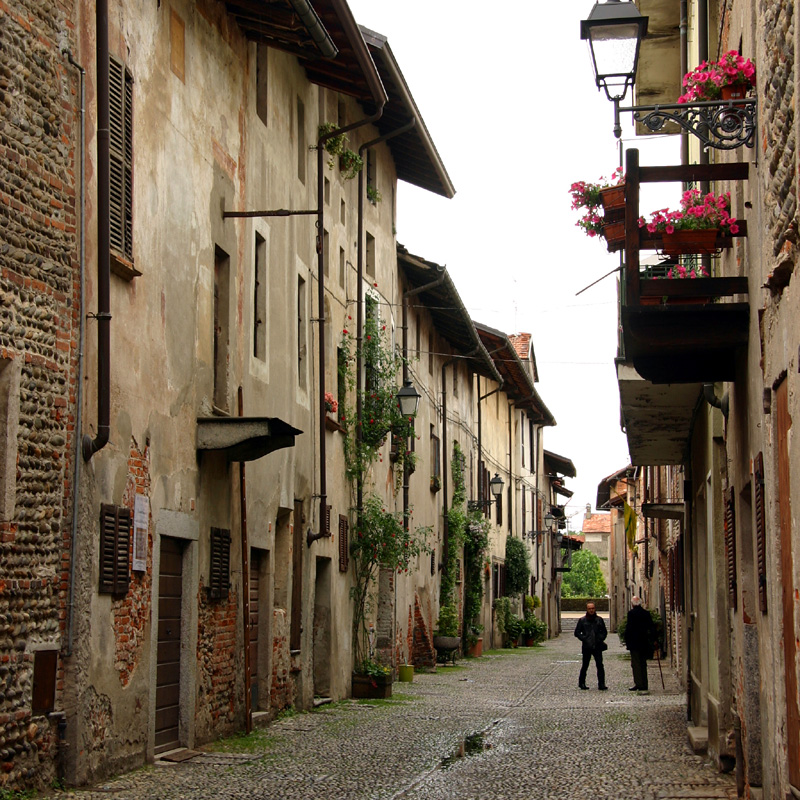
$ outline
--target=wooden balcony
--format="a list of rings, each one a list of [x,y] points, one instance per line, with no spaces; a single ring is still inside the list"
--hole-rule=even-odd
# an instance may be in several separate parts
[[[735,380],[737,355],[747,346],[750,309],[745,299],[748,291],[747,278],[728,277],[675,280],[642,277],[640,273],[640,249],[660,249],[660,237],[638,227],[640,183],[654,182],[745,180],[749,174],[747,163],[650,167],[639,167],[637,150],[631,148],[626,155],[626,236],[623,303],[621,310],[621,324],[625,358],[642,378],[655,384],[698,383]],[[717,242],[720,247],[731,246],[730,238]],[[746,235],[746,225],[742,224],[739,235]]]

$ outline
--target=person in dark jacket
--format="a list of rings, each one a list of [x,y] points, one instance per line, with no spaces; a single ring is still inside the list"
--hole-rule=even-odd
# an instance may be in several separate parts
[[[632,599],[632,607],[628,613],[625,631],[625,640],[626,648],[630,651],[634,685],[629,691],[635,691],[648,692],[647,659],[652,657],[654,647],[657,637],[657,631],[651,615],[641,604],[641,599],[635,595]]]
[[[602,652],[608,648],[605,642],[607,630],[603,619],[597,615],[595,604],[590,601],[587,605],[587,613],[578,621],[574,634],[582,643],[582,665],[579,676],[579,688],[583,690],[588,689],[586,682],[587,671],[592,657],[594,657],[597,671],[598,689],[603,691],[607,689],[605,682],[605,675]]]

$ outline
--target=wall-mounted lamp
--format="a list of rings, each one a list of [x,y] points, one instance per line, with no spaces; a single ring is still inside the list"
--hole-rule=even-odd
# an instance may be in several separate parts
[[[401,413],[405,418],[415,417],[417,413],[421,396],[409,379],[406,379],[403,386],[397,391],[397,398]]]
[[[488,499],[473,501],[469,501],[468,506],[469,510],[477,510],[490,505],[503,495],[504,482],[497,472],[495,475],[489,482],[489,487],[492,498]]]

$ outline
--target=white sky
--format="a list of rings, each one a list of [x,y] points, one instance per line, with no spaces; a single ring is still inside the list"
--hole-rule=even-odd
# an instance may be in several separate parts
[[[575,492],[566,513],[578,514],[569,527],[579,530],[586,503],[594,506],[598,481],[629,463],[626,439],[619,426],[619,398],[614,365],[617,323],[615,278],[611,276],[578,297],[574,294],[618,265],[618,254],[608,254],[602,241],[587,238],[575,225],[579,215],[570,209],[569,185],[576,180],[594,181],[610,174],[619,163],[619,147],[613,135],[613,106],[595,87],[588,49],[579,36],[579,23],[593,9],[591,0],[543,4],[522,0],[496,5],[446,0],[348,0],[358,23],[386,36],[458,194],[451,201],[402,183],[398,192],[398,241],[416,255],[446,265],[472,318],[508,333],[531,332],[541,381],[536,387],[559,425],[545,429],[545,447],[574,461],[578,475],[566,485]],[[640,149],[642,164],[678,163],[678,137],[658,140],[635,139],[630,129],[623,131],[623,141]],[[642,211],[679,203],[679,188],[651,203],[643,190]]]

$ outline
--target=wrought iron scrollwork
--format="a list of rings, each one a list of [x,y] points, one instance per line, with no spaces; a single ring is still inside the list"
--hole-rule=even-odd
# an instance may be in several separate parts
[[[649,106],[636,106],[620,109],[621,112],[631,112],[635,120],[641,123],[654,133],[661,131],[667,123],[673,122],[702,141],[706,146],[721,150],[732,150],[744,146],[753,148],[757,121],[757,99],[751,98],[724,101],[710,101],[682,104],[672,104]]]

